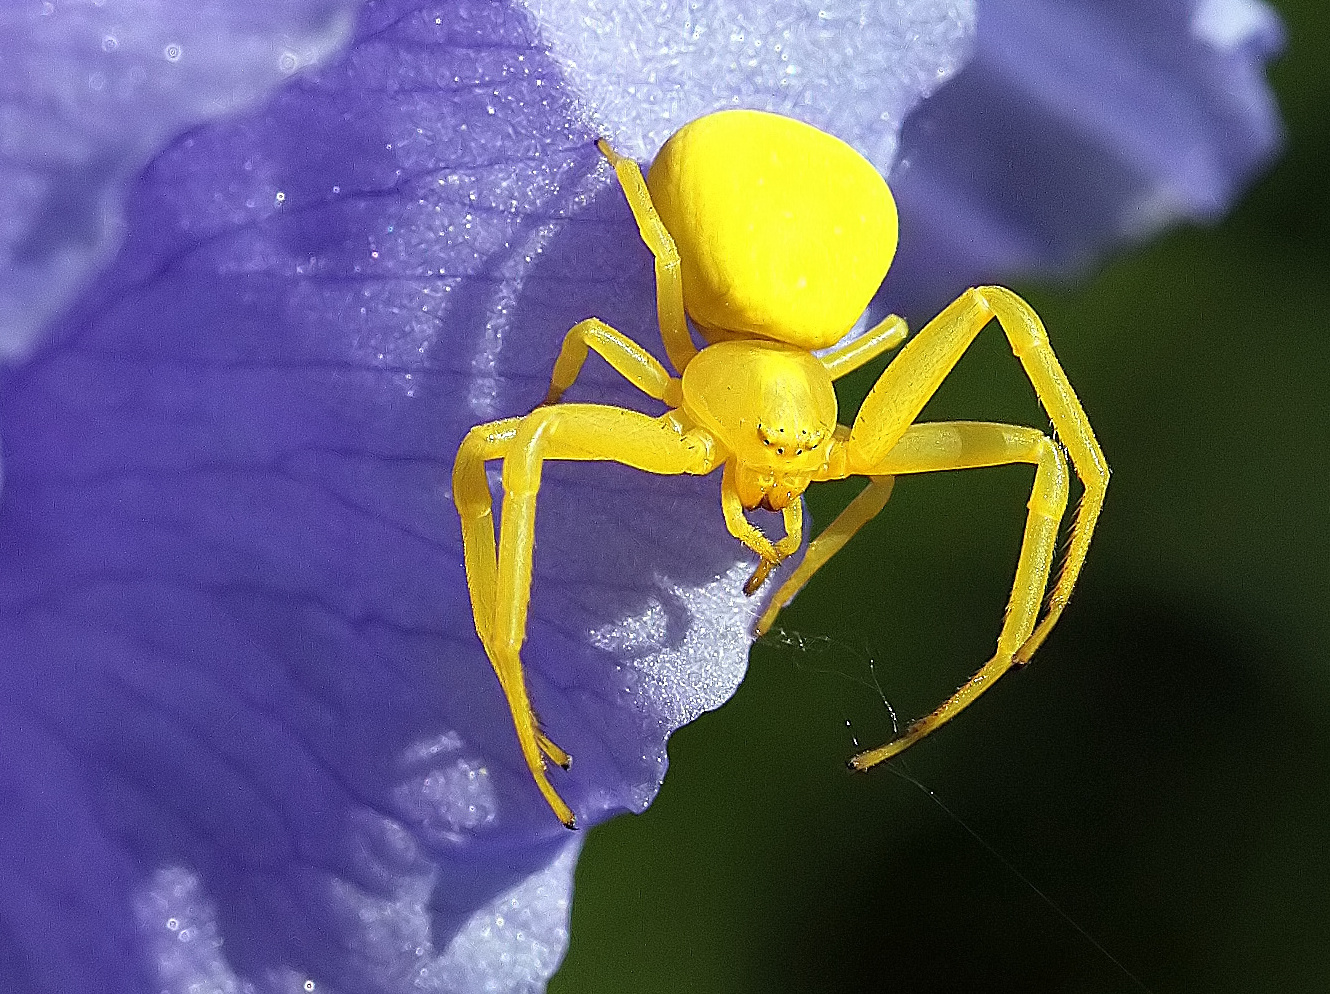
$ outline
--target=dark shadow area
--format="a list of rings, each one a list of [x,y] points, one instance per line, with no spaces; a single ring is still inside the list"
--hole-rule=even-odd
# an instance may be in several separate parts
[[[1022,470],[988,470],[901,481],[883,513],[828,565],[778,621],[786,635],[756,645],[746,683],[730,703],[671,738],[672,770],[658,801],[643,818],[618,820],[592,835],[579,867],[572,950],[551,992],[924,991],[1139,991],[1141,987],[1035,893],[1032,884],[1152,991],[1320,993],[1330,970],[1323,934],[1330,917],[1330,658],[1330,538],[1324,446],[1330,361],[1325,328],[1327,93],[1330,16],[1320,4],[1283,0],[1290,47],[1271,72],[1288,128],[1288,153],[1220,226],[1179,231],[1113,262],[1073,293],[1017,287],[1037,308],[1115,471],[1103,519],[1070,609],[1034,661],[898,761],[925,789],[881,769],[860,777],[843,769],[849,754],[891,736],[884,696],[904,722],[928,711],[988,657],[1010,583],[1030,474]],[[1000,333],[983,333],[924,415],[1045,423]],[[818,526],[850,498],[831,489],[808,500]],[[847,409],[872,383],[872,371],[844,382]]]
[[[1330,803],[1320,785],[1330,757],[1327,722],[1267,639],[1204,605],[1173,603],[1126,593],[1105,600],[1090,593],[1082,610],[1061,630],[1059,643],[1006,689],[1003,737],[964,732],[948,751],[946,772],[917,774],[957,816],[952,818],[911,784],[880,783],[882,790],[903,790],[923,830],[863,864],[829,855],[828,876],[784,926],[788,943],[773,943],[770,979],[783,978],[783,990],[1132,990],[1140,987],[1071,923],[1075,922],[1152,990],[1313,990],[1330,967],[1321,939],[1330,908],[1330,894],[1312,880],[1324,880],[1330,841]],[[901,765],[908,772],[929,764],[907,756]]]

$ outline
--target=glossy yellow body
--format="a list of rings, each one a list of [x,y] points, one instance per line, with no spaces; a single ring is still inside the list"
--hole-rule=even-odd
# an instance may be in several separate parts
[[[754,340],[718,342],[700,351],[682,374],[682,411],[689,420],[710,432],[734,457],[743,472],[736,482],[742,507],[782,510],[800,496],[814,475],[826,467],[838,415],[832,378],[824,365],[809,352],[787,344]]]
[[[712,114],[685,125],[664,144],[646,175],[652,204],[676,243],[682,265],[683,295],[687,313],[710,340],[731,335],[766,337],[811,349],[828,348],[840,340],[860,317],[885,276],[897,245],[897,211],[886,181],[868,161],[843,141],[801,122],[780,115],[748,110],[731,110]]]
[[[530,414],[474,427],[459,448],[453,478],[476,630],[505,693],[524,758],[541,793],[564,825],[574,828],[575,814],[549,783],[545,757],[566,768],[572,760],[540,727],[528,698],[520,659],[530,592],[536,506],[543,463],[550,459],[615,461],[650,473],[704,475],[723,467],[719,503],[729,531],[759,558],[745,591],[753,594],[802,541],[801,495],[811,482],[862,475],[868,486],[812,543],[756,624],[760,635],[814,573],[886,504],[896,475],[1020,463],[1036,467],[1021,552],[995,655],[943,705],[890,744],[855,756],[850,764],[863,770],[896,754],[960,712],[1012,666],[1028,661],[1057,621],[1077,580],[1105,496],[1109,469],[1074,391],[1057,361],[1040,320],[1020,298],[999,286],[970,289],[922,329],[882,373],[850,426],[839,423],[833,381],[905,341],[905,323],[892,315],[852,342],[835,344],[858,318],[884,275],[896,245],[896,213],[885,182],[849,145],[806,125],[770,114],[729,110],[690,123],[667,142],[645,182],[637,165],[598,143],[615,170],[656,266],[658,316],[663,343],[678,377],[635,342],[593,317],[568,332],[554,369],[546,402]],[[1062,448],[1039,430],[1016,425],[964,422],[917,423],[918,414],[980,331],[996,318],[1055,428],[1085,489],[1059,576],[1050,584],[1059,530],[1068,499],[1068,469]],[[661,417],[598,404],[558,404],[591,350],[667,410]],[[760,507],[782,512],[785,535],[774,542],[749,521],[744,512]],[[498,539],[485,462],[503,460],[503,504]],[[699,351],[689,330],[689,316],[711,343]]]

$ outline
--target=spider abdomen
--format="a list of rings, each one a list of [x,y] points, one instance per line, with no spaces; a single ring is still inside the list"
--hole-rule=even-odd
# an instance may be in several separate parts
[[[760,336],[812,349],[826,348],[840,340],[860,316],[884,278],[897,244],[897,213],[889,187],[873,165],[845,142],[802,122],[778,115],[748,110],[728,110],[708,115],[683,127],[664,144],[651,166],[646,182],[659,217],[675,240],[682,266],[684,306],[696,324],[714,341],[716,332]]]

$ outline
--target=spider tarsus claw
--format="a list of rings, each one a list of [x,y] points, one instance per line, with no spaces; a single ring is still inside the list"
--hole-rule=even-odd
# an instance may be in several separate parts
[[[538,783],[547,802],[558,820],[568,829],[573,830],[577,829],[576,817],[572,810],[550,786],[547,780],[541,779]]]
[[[924,719],[911,724],[903,733],[881,747],[856,754],[849,761],[849,766],[856,771],[866,771],[899,755],[921,738],[920,729],[926,724]]]
[[[760,617],[754,627],[754,637],[760,639],[768,633],[774,622],[774,614],[768,607],[768,611]]]

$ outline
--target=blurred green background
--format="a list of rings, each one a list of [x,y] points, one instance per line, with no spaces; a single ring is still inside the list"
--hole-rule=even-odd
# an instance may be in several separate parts
[[[1287,153],[1220,228],[1182,231],[1118,259],[1076,289],[1019,286],[1043,316],[1115,471],[1104,516],[1072,606],[1031,667],[1007,677],[977,705],[895,763],[862,776],[844,769],[849,754],[892,737],[888,702],[904,723],[928,712],[990,656],[1014,568],[1031,474],[1021,467],[902,479],[885,511],[804,592],[753,651],[748,677],[733,701],[673,736],[665,788],[645,816],[621,818],[590,833],[577,875],[570,953],[550,992],[976,991],[980,990],[1318,992],[1330,990],[1330,300],[1330,19],[1321,0],[1281,0],[1291,44],[1271,74],[1289,127]],[[1047,423],[997,330],[984,333],[924,416]],[[826,524],[853,492],[826,484],[808,497],[815,521]],[[843,390],[842,405],[853,411],[882,362]]]

